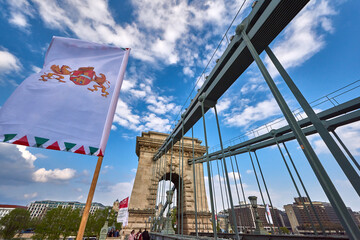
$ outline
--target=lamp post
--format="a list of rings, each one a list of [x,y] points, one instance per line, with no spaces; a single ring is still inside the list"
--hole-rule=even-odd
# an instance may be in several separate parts
[[[174,193],[173,190],[168,190],[170,191],[166,191],[167,197],[167,202],[169,207],[169,211],[167,213],[165,220],[165,224],[164,228],[161,232],[161,233],[168,234],[175,234],[175,232],[173,228],[172,227],[171,218],[171,214],[170,207],[172,202],[173,194]]]
[[[255,219],[255,228],[256,226],[254,233],[257,234],[268,234],[268,232],[263,228],[262,223],[259,216],[257,209],[257,197],[255,196],[249,196],[248,198],[254,211]]]

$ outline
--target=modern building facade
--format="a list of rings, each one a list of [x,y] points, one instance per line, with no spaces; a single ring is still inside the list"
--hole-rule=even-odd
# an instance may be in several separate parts
[[[13,210],[17,208],[21,208],[26,209],[28,208],[26,206],[12,205],[1,205],[0,203],[0,219],[4,217],[4,216],[8,214]]]
[[[312,221],[315,227],[320,230],[320,225],[316,217],[315,213],[317,214],[321,223],[324,227],[327,232],[332,233],[343,233],[344,231],[340,222],[333,208],[330,203],[317,201],[312,202],[315,212],[311,206],[309,199],[305,197],[299,198],[294,198],[295,202],[291,204],[285,205],[284,208],[289,219],[292,231],[295,233],[313,233],[311,222]],[[360,224],[357,220],[353,211],[349,208],[347,209],[357,224]],[[307,217],[309,212],[310,217],[311,218]],[[306,209],[308,212],[307,214]]]
[[[79,209],[83,210],[85,206],[85,203],[76,202],[72,202],[58,201],[44,200],[46,201],[36,201],[30,204],[28,208],[28,210],[30,213],[30,217],[33,218],[42,218],[46,213],[49,210],[60,207],[64,208]],[[97,210],[101,209],[105,209],[105,206],[100,203],[92,202],[90,210],[90,214],[92,214]]]
[[[277,227],[285,227],[290,228],[290,223],[285,213],[282,211],[274,207],[274,209],[269,208],[270,212],[270,215],[266,215],[267,209],[266,211],[266,206],[262,205],[257,205],[257,211],[261,222],[264,229],[271,233],[272,230],[277,231]],[[246,203],[241,202],[241,204],[234,207],[238,228],[239,232],[248,233],[252,232],[255,228],[255,215],[253,209],[249,203],[245,204]],[[231,217],[230,220],[231,222]]]

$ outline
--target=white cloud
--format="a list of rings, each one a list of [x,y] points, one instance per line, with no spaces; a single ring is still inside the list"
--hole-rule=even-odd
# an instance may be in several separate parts
[[[340,127],[336,130],[337,135],[338,134],[340,138],[345,144],[351,153],[355,156],[360,156],[360,146],[359,142],[353,140],[358,138],[360,135],[360,123],[359,121],[342,127]]]
[[[17,57],[12,54],[5,49],[1,50],[0,51],[0,73],[7,73],[15,71],[16,72],[20,70],[21,68],[21,64]]]
[[[34,171],[34,163],[37,157],[30,153],[25,146],[16,145],[5,143],[0,143],[0,185],[24,185],[28,184],[32,182],[32,174]]]
[[[138,131],[142,130],[139,128],[140,120],[140,116],[133,113],[133,112],[132,108],[128,106],[125,102],[119,99],[118,101],[116,110],[114,118],[114,122],[124,127],[133,130]]]
[[[227,1],[219,0],[203,2],[189,2],[185,0],[171,1],[135,0],[131,1],[133,22],[119,24],[115,21],[107,0],[88,0],[84,1],[76,0],[59,2],[55,0],[49,0],[45,2],[40,0],[33,0],[33,6],[26,0],[8,2],[10,8],[12,23],[24,28],[29,25],[27,18],[40,17],[47,27],[65,32],[71,32],[80,38],[119,46],[132,48],[132,56],[141,60],[156,63],[160,60],[163,64],[173,64],[184,60],[190,51],[184,50],[184,46],[191,46],[191,52],[190,63],[197,57],[200,50],[198,46],[213,36],[220,36],[231,20],[242,3],[234,0]],[[206,38],[198,39],[198,32],[206,30]],[[191,70],[185,69],[184,73],[192,75]],[[247,2],[243,10],[251,4]]]
[[[254,106],[248,106],[240,110],[236,109],[231,113],[224,114],[225,118],[225,124],[229,126],[235,126],[240,127],[247,126],[255,122],[260,120],[264,120],[272,116],[277,115],[281,112],[274,98],[271,98],[258,103]]]
[[[8,2],[10,11],[9,12],[10,15],[8,19],[9,23],[23,29],[29,26],[28,21],[28,17],[33,17],[34,11],[34,10],[31,5],[27,0],[18,0],[16,1],[10,1]]]
[[[37,192],[33,192],[33,193],[24,194],[24,198],[27,199],[32,199],[38,196],[38,193]]]
[[[32,67],[31,67],[33,71],[33,72],[38,73],[41,71],[41,68],[36,66],[32,65]]]
[[[26,146],[18,145],[16,145],[16,147],[20,152],[25,161],[26,161],[31,168],[34,168],[34,162],[37,158],[37,157],[28,151]]]
[[[194,77],[194,71],[189,67],[187,66],[183,68],[183,73],[188,76],[190,77]]]
[[[119,182],[115,184],[107,185],[103,187],[98,188],[96,193],[94,197],[94,201],[99,202],[103,204],[112,206],[113,202],[117,199],[121,200],[125,198],[130,196],[133,187],[134,179],[132,179],[128,182]]]
[[[39,169],[33,173],[33,180],[36,182],[48,182],[52,180],[62,180],[60,181],[68,180],[74,177],[76,172],[76,170],[68,168],[62,169],[46,170],[45,168],[41,168]]]
[[[224,111],[228,109],[231,105],[232,102],[230,98],[225,98],[221,100],[217,103],[216,107],[218,115],[219,114]]]
[[[147,107],[150,111],[155,113],[158,114],[164,114],[171,113],[175,114],[179,112],[181,108],[181,107],[171,102],[170,103],[171,99],[170,98],[152,95],[153,96],[148,96],[146,99],[146,103],[150,104]]]
[[[137,171],[138,170],[134,168],[130,170],[132,171],[130,172],[136,173]]]
[[[354,139],[357,139],[360,134],[360,122],[356,122],[351,124],[340,127],[337,129],[335,131],[343,142],[344,142],[347,148],[348,148],[352,155],[356,156],[360,156],[360,146],[357,141],[354,141]],[[308,137],[314,147],[315,152],[318,154],[331,154],[330,150],[327,147],[325,143],[318,134],[315,134]],[[336,140],[334,136],[333,138]],[[341,147],[339,143],[338,145]]]
[[[9,21],[11,24],[16,25],[20,27],[26,27],[28,24],[25,16],[22,14],[17,13],[13,13],[12,15],[11,13],[11,19],[10,17]]]
[[[171,126],[168,119],[163,119],[159,117],[152,113],[142,119],[144,119],[146,121],[145,125],[145,129],[150,130],[161,132],[167,132],[170,130]]]
[[[240,91],[243,95],[248,94],[252,92],[263,92],[268,90],[268,87],[266,87],[265,82],[263,78],[259,76],[255,77],[250,77],[247,82],[243,85]]]
[[[247,170],[246,171],[247,174],[252,174],[253,172],[254,171],[249,169]]]
[[[315,1],[310,1],[307,5],[290,24],[286,28],[281,40],[274,43],[273,51],[284,67],[287,68],[295,67],[300,65],[306,61],[319,51],[325,46],[324,33],[331,33],[334,31],[330,17],[336,14],[334,7],[329,3],[332,1],[324,0],[319,0]],[[265,60],[269,68],[269,72],[274,76],[279,75],[267,56]]]

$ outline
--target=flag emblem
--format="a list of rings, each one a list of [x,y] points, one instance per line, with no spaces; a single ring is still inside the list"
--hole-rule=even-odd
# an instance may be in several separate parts
[[[51,79],[55,79],[60,82],[65,83],[64,79],[65,79],[64,75],[70,75],[70,81],[77,85],[82,85],[82,86],[90,84],[92,82],[94,83],[93,88],[86,88],[93,92],[101,88],[101,96],[106,97],[110,94],[106,91],[110,86],[110,82],[106,78],[105,74],[99,73],[100,77],[96,75],[96,72],[94,71],[94,67],[81,67],[73,71],[69,71],[70,67],[64,64],[60,69],[59,65],[53,65],[49,68],[53,71],[52,72],[41,75],[39,80],[45,82]]]

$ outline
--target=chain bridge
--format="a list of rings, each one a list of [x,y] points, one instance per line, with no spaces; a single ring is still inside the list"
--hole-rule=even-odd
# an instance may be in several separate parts
[[[260,0],[253,3],[251,12],[236,28],[236,33],[231,37],[226,49],[195,96],[182,114],[181,119],[169,134],[149,132],[137,137],[136,152],[139,158],[138,168],[129,206],[129,229],[149,228],[152,239],[264,239],[360,239],[360,229],[354,218],[348,210],[342,198],[306,136],[314,134],[319,135],[355,191],[359,196],[360,190],[359,164],[336,132],[337,128],[358,121],[360,117],[360,96],[338,104],[335,96],[327,99],[335,105],[316,114],[313,104],[307,101],[290,76],[270,48],[269,45],[277,36],[307,4],[307,0],[290,1],[284,0]],[[254,61],[278,105],[287,123],[277,128],[265,124],[266,130],[240,140],[236,143],[231,142],[224,145],[216,105],[217,101]],[[303,207],[305,216],[309,219],[308,229],[298,229],[297,235],[288,235],[284,231],[282,218],[273,205],[259,156],[256,152],[266,148],[279,152],[286,168],[284,174],[289,175],[298,195],[297,202]],[[301,174],[293,160],[294,156],[287,146],[288,142],[295,140],[304,155],[331,205],[333,210],[343,229],[334,237],[323,221],[321,213],[309,194],[301,178]],[[253,196],[246,198],[240,172],[241,162],[236,158],[245,154],[251,162],[261,197],[258,201],[274,217],[272,222],[266,214],[265,224],[261,219],[265,216],[259,216],[260,207]],[[267,55],[300,106],[302,114],[294,113],[289,107],[259,55],[265,51]],[[219,140],[218,149],[209,149],[205,115],[211,108],[214,112]],[[203,136],[194,139],[193,127],[198,121],[203,127]],[[216,192],[214,185],[214,170],[223,176],[219,181],[222,192]],[[216,200],[217,194],[222,196],[223,210],[217,213]],[[234,173],[231,181],[235,181],[235,189],[230,187],[230,172]],[[360,81],[356,81],[350,88],[357,88]]]

